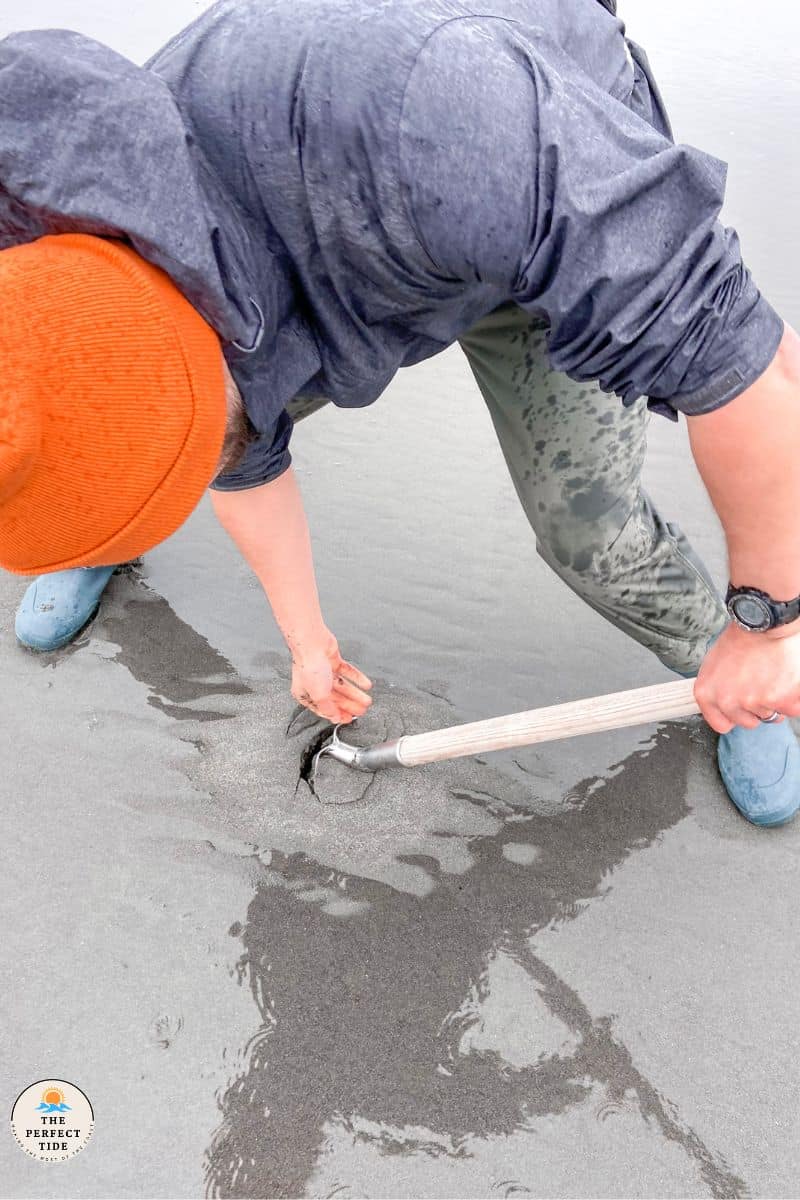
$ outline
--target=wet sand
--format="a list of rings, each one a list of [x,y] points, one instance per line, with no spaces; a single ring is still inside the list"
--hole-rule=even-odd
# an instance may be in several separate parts
[[[10,1095],[46,1073],[78,1082],[96,1106],[96,1131],[86,1152],[58,1168],[30,1162],[9,1142],[1,1192],[12,1197],[323,1196],[794,1195],[800,1160],[794,1129],[798,1100],[794,890],[800,826],[759,835],[734,814],[715,774],[711,738],[699,720],[379,776],[355,804],[323,808],[301,778],[302,757],[317,728],[294,714],[284,661],[260,598],[204,505],[182,532],[134,571],[116,576],[100,616],[72,650],[42,658],[18,650],[9,631],[22,582],[2,577],[2,728],[9,733],[2,788],[7,832],[2,967],[6,1015],[1,1067]],[[297,455],[316,522],[323,586],[346,650],[376,676],[377,705],[363,736],[390,736],[532,703],[664,679],[667,673],[571,597],[535,558],[528,537],[499,550],[489,581],[469,562],[461,580],[454,564],[477,554],[472,513],[443,529],[436,494],[419,498],[431,521],[424,553],[450,550],[441,575],[424,577],[421,550],[400,523],[392,527],[397,564],[353,550],[342,510],[353,505],[329,487],[337,412],[299,428]],[[382,530],[384,464],[368,439],[409,434],[415,411],[439,391],[475,418],[475,428],[462,421],[457,471],[483,450],[480,403],[455,352],[401,377],[383,406],[360,415],[365,447],[353,488],[376,506],[356,519]],[[654,430],[653,484],[680,477],[682,504],[699,503],[679,439],[668,426]],[[516,520],[510,484],[494,469],[462,501],[486,509],[488,526]],[[490,637],[483,589],[501,585],[507,611]],[[327,782],[327,797],[348,798],[351,776]]]
[[[113,581],[100,616],[71,650],[37,657],[15,647],[12,616],[25,582],[0,575],[0,643],[3,839],[0,1067],[8,1108],[25,1085],[48,1074],[76,1082],[94,1103],[96,1128],[88,1149],[63,1166],[30,1162],[7,1137],[0,1153],[0,1194],[10,1197],[257,1197],[796,1196],[800,1177],[796,882],[800,825],[759,834],[734,813],[715,772],[712,737],[699,720],[379,776],[354,805],[320,806],[301,777],[303,754],[317,728],[295,717],[285,656],[258,589],[204,504],[175,538]],[[322,412],[298,428],[293,446],[314,533],[325,612],[346,653],[375,678],[377,703],[364,734],[391,735],[670,678],[655,660],[584,607],[538,560],[475,387],[457,349],[400,375],[383,400],[365,412]],[[684,429],[653,421],[646,483],[668,517],[683,525],[721,583],[725,564],[720,534],[688,457]],[[787,316],[800,322],[787,261],[800,266],[794,244],[777,257],[760,228],[758,246]],[[721,103],[702,112],[706,144],[736,161]],[[736,184],[734,199],[749,242],[763,196]],[[652,56],[681,104],[668,52]],[[773,171],[791,157],[773,144]],[[735,60],[720,68],[734,88]]]

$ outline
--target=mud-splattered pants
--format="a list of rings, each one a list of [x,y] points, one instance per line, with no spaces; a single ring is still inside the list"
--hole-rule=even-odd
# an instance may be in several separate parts
[[[641,474],[645,455],[648,412],[644,397],[629,408],[594,385],[577,383],[551,370],[546,349],[545,326],[515,305],[506,305],[483,319],[459,340],[489,410],[515,488],[536,538],[538,553],[572,590],[609,621],[649,649],[670,669],[689,674],[699,669],[709,641],[727,623],[725,608],[704,566],[677,525],[664,521],[641,486]],[[308,397],[296,400],[288,410],[298,420],[323,403]]]

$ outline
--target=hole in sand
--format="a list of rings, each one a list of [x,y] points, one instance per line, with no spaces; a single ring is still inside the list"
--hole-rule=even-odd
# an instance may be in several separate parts
[[[330,741],[333,726],[327,725],[322,729],[316,732],[301,752],[298,786],[303,781],[320,804],[327,806],[344,806],[354,804],[364,799],[375,779],[374,774],[357,770],[346,765],[329,756],[323,755],[319,758],[315,771],[314,762],[320,750]],[[352,731],[355,725],[349,725],[347,731]]]
[[[327,725],[322,729],[317,731],[301,752],[299,776],[299,781],[305,781],[313,795],[317,795],[314,778],[314,759],[321,748],[328,743],[332,734],[333,726]]]

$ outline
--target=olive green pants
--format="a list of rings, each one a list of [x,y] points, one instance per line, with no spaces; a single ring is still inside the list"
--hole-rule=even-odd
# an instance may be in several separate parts
[[[487,405],[515,488],[536,538],[538,553],[572,590],[609,621],[656,654],[666,667],[687,674],[698,670],[709,641],[727,622],[724,606],[705,569],[678,527],[663,520],[642,488],[641,475],[645,455],[648,412],[644,398],[628,408],[593,385],[577,383],[549,368],[544,325],[516,306],[508,304],[483,319],[459,340]],[[299,420],[325,403],[317,398],[300,397],[288,409]]]

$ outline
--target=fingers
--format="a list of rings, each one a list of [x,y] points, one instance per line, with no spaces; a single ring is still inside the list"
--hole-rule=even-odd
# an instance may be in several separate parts
[[[368,689],[372,687],[372,682],[353,665],[342,660],[338,671],[334,672],[333,683],[333,694],[341,710],[348,715],[348,720],[362,716],[372,704],[372,698],[368,693]]]
[[[334,722],[338,720],[338,705],[328,696],[314,699],[307,690],[293,690],[291,694],[296,701],[317,715]]]
[[[729,733],[734,725],[719,708],[713,705],[701,705],[701,711],[704,718],[711,728],[720,735]]]
[[[324,658],[293,662],[292,694],[296,700],[317,715],[333,723],[348,724],[354,719],[363,715],[372,704],[372,698],[369,694],[372,684],[371,680],[352,664],[341,659],[334,641],[332,647],[327,647]]]
[[[760,707],[753,710],[759,722],[777,724],[781,723],[785,718],[785,714],[773,707],[768,710]],[[774,716],[777,711],[778,715]]]
[[[306,698],[299,701],[312,712],[333,724],[350,724],[358,714],[354,714],[332,699],[316,702]]]
[[[740,721],[751,722],[745,727],[754,727],[759,723],[753,713],[744,711],[735,701],[721,698],[717,695],[716,689],[710,686],[703,678],[699,678],[694,687],[694,696],[707,723],[720,735],[729,733]]]
[[[763,636],[743,633],[734,625],[729,625],[715,642],[704,659],[694,690],[696,700],[708,724],[719,733],[728,733],[735,726],[747,729],[757,728],[760,722],[779,723],[786,718],[800,715],[800,636],[771,641]]]
[[[333,704],[327,704],[327,705],[312,707],[312,710],[333,724],[340,725],[346,725],[351,723],[355,719],[355,715]]]
[[[718,733],[723,734],[729,733],[734,727],[754,729],[764,722],[772,713],[757,714],[744,709],[738,708],[724,712],[714,705],[703,708],[703,715],[708,724]],[[783,721],[785,717],[781,716],[770,723],[777,724]]]
[[[758,704],[754,701],[747,701],[749,708],[732,700],[719,700],[700,685],[695,690],[695,696],[704,718],[715,731],[721,734],[729,733],[734,727],[753,729],[765,722],[777,711],[780,715],[768,723],[778,724],[782,722],[788,714],[780,710],[777,705]]]
[[[355,718],[363,715],[372,702],[370,698],[364,699],[355,699],[347,696],[336,690],[333,691],[332,698],[341,711],[346,713],[351,717]]]
[[[344,660],[340,660],[339,671],[342,677],[354,684],[360,689],[368,691],[372,689],[372,681],[357,668],[352,664]]]
[[[341,704],[354,705],[351,711],[359,716],[372,704],[372,698],[368,693],[345,676],[338,673],[334,675],[333,690]]]
[[[334,723],[346,724],[363,715],[372,704],[372,698],[363,691],[341,676],[334,676],[333,688],[324,696],[312,697],[307,690],[295,695],[295,699],[317,715]]]
[[[760,716],[748,709],[738,708],[727,714],[735,726],[747,729],[756,729],[762,722]],[[770,713],[765,714],[770,716]]]
[[[307,706],[319,716],[329,721],[333,724],[347,723],[353,718],[348,714],[343,714],[338,707],[338,706],[330,702],[322,702],[317,704],[311,703]]]

